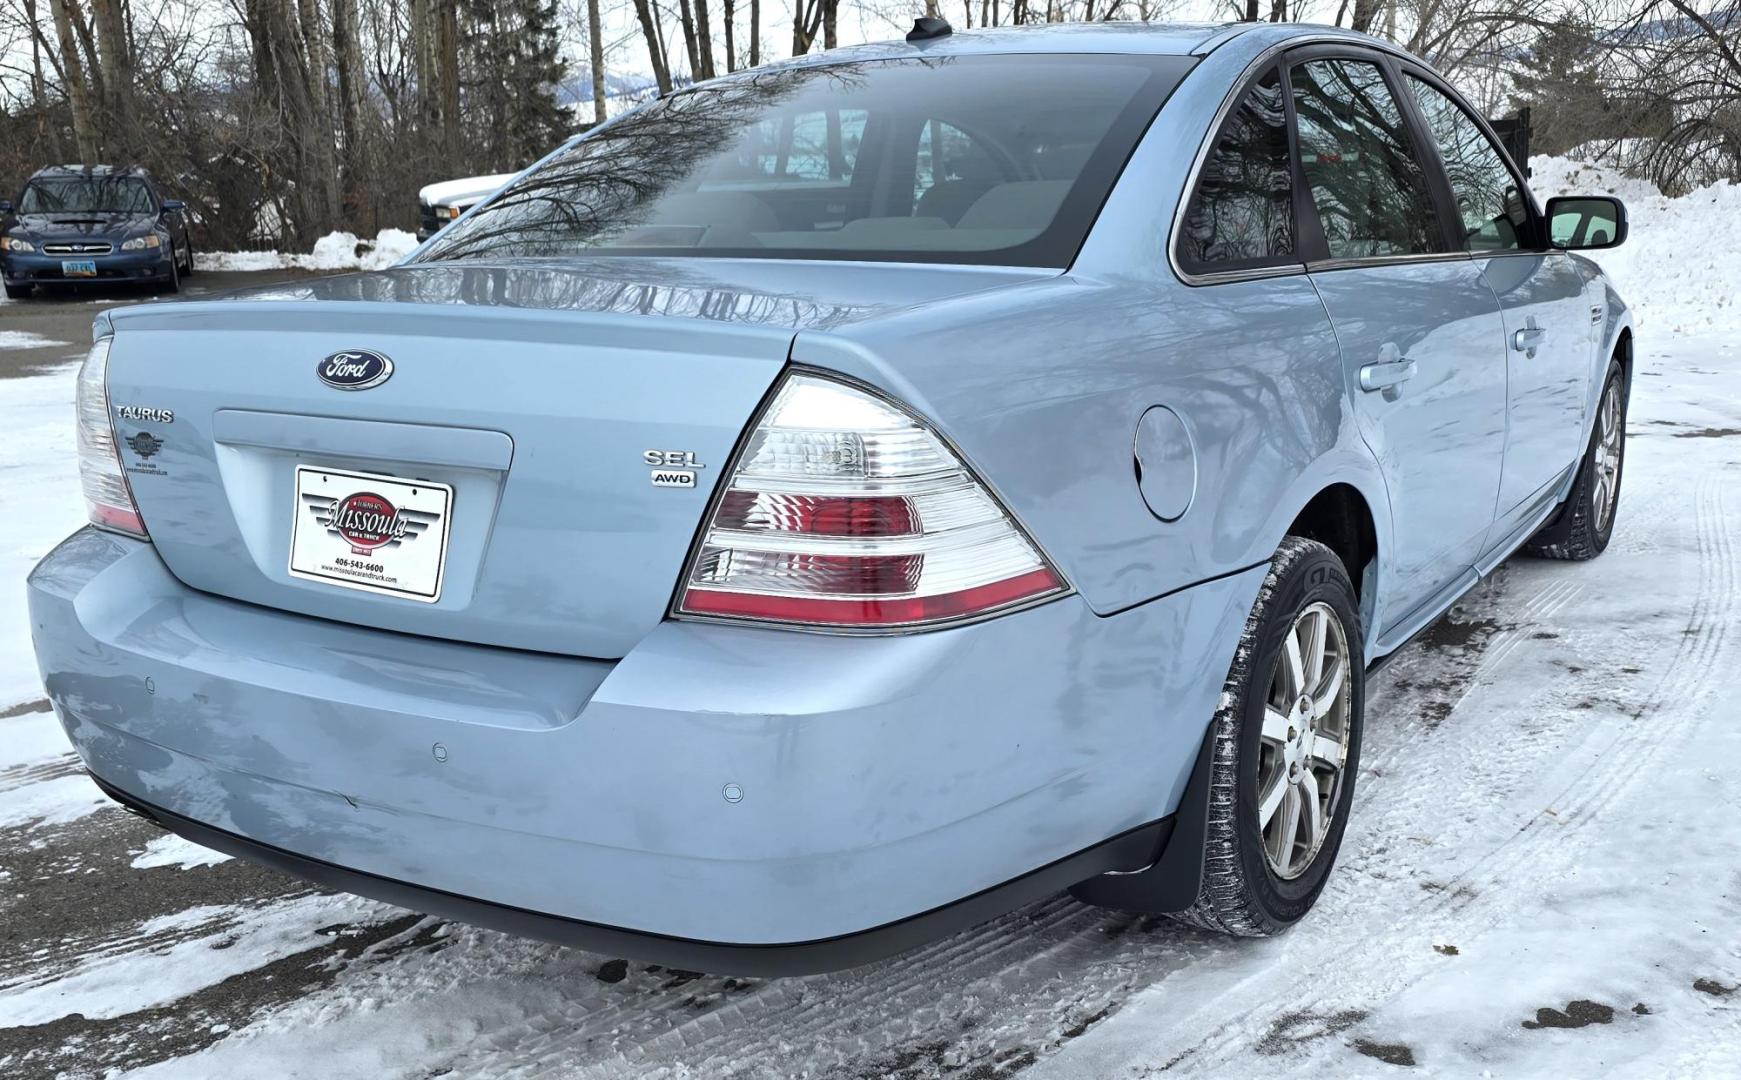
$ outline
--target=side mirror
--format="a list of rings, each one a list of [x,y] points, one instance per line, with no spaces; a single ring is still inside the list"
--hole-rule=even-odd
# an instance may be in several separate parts
[[[179,200],[171,199],[164,199],[161,204],[163,212],[179,212],[185,209],[185,203]]]
[[[1624,242],[1628,234],[1628,221],[1625,207],[1619,199],[1606,196],[1574,196],[1549,199],[1546,209],[1550,246],[1566,250],[1592,250],[1613,248]]]
[[[13,212],[13,205],[11,201],[0,199],[0,213],[9,213]]]

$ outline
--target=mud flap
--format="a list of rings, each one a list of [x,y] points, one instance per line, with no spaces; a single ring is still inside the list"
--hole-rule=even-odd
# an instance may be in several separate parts
[[[1149,866],[1136,871],[1105,873],[1071,887],[1072,896],[1085,903],[1134,913],[1158,914],[1185,910],[1195,903],[1202,883],[1214,746],[1214,724],[1209,725],[1185,791],[1175,814],[1169,819],[1174,826],[1158,846],[1157,856]]]

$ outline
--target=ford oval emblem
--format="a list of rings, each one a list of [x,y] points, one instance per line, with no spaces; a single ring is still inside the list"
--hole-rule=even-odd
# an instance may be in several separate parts
[[[317,364],[317,375],[322,382],[336,389],[350,391],[364,390],[383,384],[393,374],[393,362],[384,355],[368,350],[348,350],[331,354]]]

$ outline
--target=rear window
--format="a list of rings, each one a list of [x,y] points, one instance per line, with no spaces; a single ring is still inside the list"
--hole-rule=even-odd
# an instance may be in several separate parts
[[[568,146],[465,219],[442,232],[416,261],[530,259],[580,254],[684,254],[743,257],[957,262],[1064,267],[1072,260],[1111,186],[1150,120],[1192,61],[1182,57],[1002,55],[881,60],[769,69],[663,98]]]

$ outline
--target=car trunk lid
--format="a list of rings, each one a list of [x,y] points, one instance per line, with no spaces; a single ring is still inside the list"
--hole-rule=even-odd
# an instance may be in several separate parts
[[[293,284],[212,302],[147,305],[115,312],[108,387],[123,464],[150,534],[170,571],[196,589],[285,610],[429,636],[603,658],[620,657],[664,616],[693,537],[737,438],[783,368],[795,330],[1003,283],[1002,272],[833,275],[834,292],[801,286],[787,268],[712,268],[610,260],[606,268],[434,266]],[[392,361],[385,381],[345,370],[337,380],[371,384],[359,392],[323,382],[317,369],[334,354],[369,354]]]

